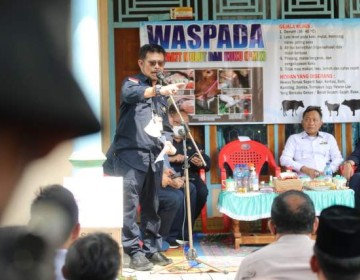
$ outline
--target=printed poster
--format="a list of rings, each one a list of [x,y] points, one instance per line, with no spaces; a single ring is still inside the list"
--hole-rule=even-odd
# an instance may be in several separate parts
[[[324,122],[337,123],[358,121],[360,116],[360,52],[357,47],[360,37],[360,20],[356,19],[337,20],[311,19],[299,20],[253,20],[223,21],[199,21],[143,22],[140,26],[140,44],[155,43],[162,45],[167,52],[165,70],[166,83],[185,82],[187,87],[174,97],[178,106],[190,114],[190,124],[275,123],[300,123],[304,109],[309,105],[321,107]]]

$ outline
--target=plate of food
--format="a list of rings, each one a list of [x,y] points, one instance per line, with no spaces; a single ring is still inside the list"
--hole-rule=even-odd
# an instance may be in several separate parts
[[[323,191],[328,190],[332,187],[330,186],[303,186],[304,189],[308,190],[319,191]]]

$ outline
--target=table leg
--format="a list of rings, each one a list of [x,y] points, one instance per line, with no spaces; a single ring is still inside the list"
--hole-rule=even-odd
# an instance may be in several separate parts
[[[241,233],[240,225],[240,221],[235,219],[231,219],[232,231],[234,238],[234,246],[235,250],[240,248],[240,244],[268,244],[274,241],[275,240],[275,236],[269,233]]]
[[[232,230],[234,237],[234,245],[235,249],[239,249],[240,248],[241,238],[240,225],[240,221],[236,220],[237,219],[232,219]]]

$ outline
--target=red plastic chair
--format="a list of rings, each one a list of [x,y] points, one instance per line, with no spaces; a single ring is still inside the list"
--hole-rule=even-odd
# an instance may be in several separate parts
[[[201,221],[202,231],[203,233],[207,233],[209,232],[207,228],[207,205],[206,202],[203,208],[202,207],[201,216]],[[201,179],[206,183],[205,170],[206,169],[200,169],[199,174]]]
[[[227,175],[225,164],[226,163],[233,172],[236,164],[246,164],[253,163],[255,167],[258,176],[265,162],[268,162],[268,166],[269,166],[273,173],[272,174],[278,177],[280,173],[280,168],[277,164],[272,153],[268,147],[256,141],[242,141],[237,140],[230,142],[221,148],[218,158],[218,164],[220,169],[221,175],[221,182],[225,182]],[[223,214],[224,222],[224,230],[229,231],[231,223],[231,219],[227,216]]]

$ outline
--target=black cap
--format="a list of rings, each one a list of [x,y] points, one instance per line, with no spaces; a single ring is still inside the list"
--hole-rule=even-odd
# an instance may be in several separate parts
[[[70,71],[68,60],[63,58],[68,54],[67,50],[60,50],[59,46],[67,45],[59,43],[62,38],[68,41],[69,30],[63,25],[64,21],[59,22],[58,30],[54,30],[51,20],[47,21],[51,15],[46,13],[50,5],[46,4],[47,1],[1,0],[0,5],[0,118],[0,124],[13,125],[36,132],[46,130],[50,131],[49,138],[56,142],[99,131],[100,125]],[[64,1],[63,13],[69,6],[69,1]],[[61,1],[55,1],[59,7]],[[53,31],[57,31],[56,35],[52,35]]]
[[[317,237],[315,245],[320,251],[336,258],[349,258],[360,257],[360,211],[356,209],[345,206],[332,206],[323,210],[319,218],[319,226],[317,232]]]

